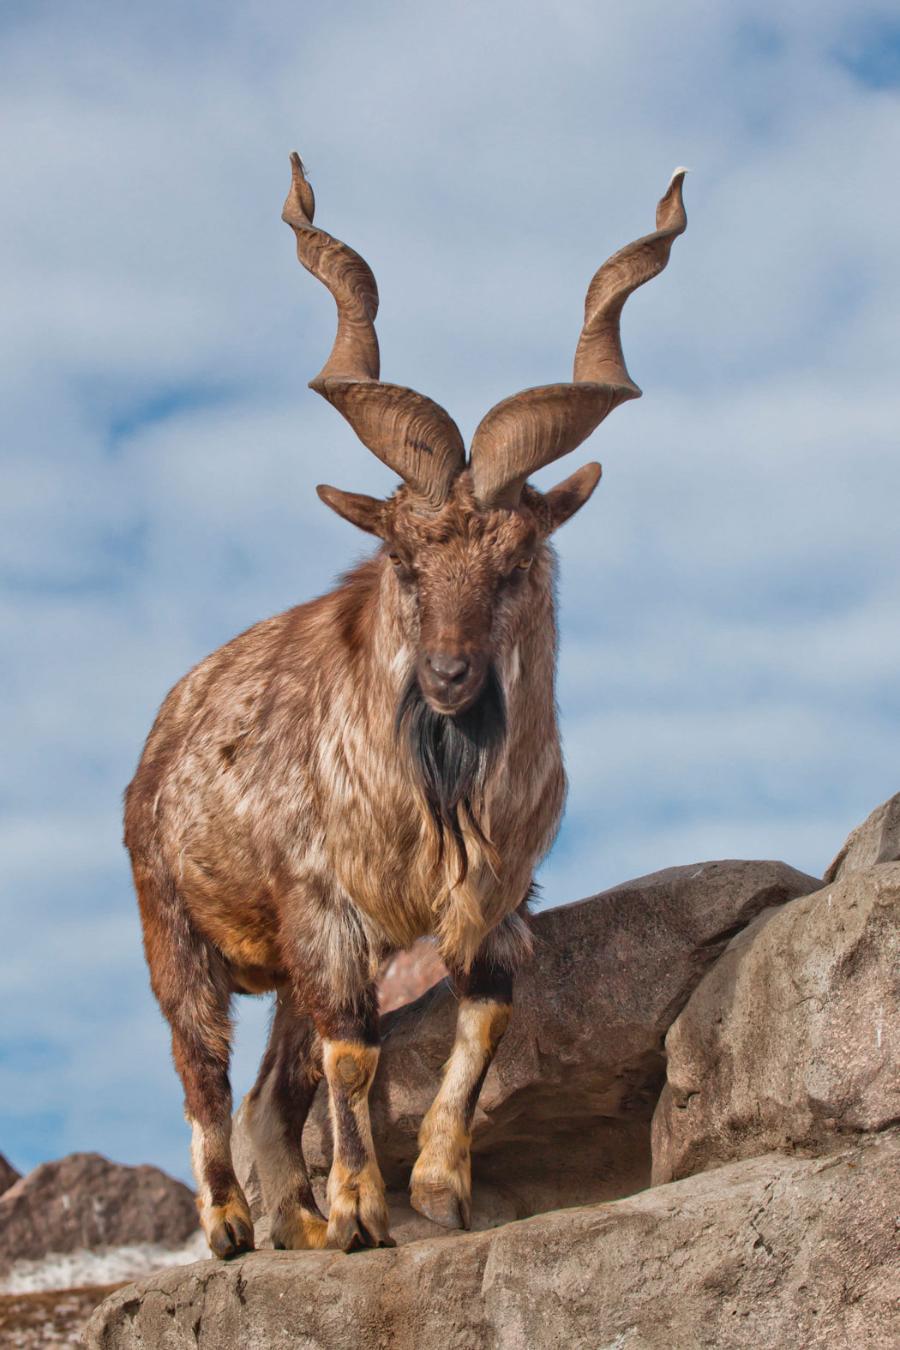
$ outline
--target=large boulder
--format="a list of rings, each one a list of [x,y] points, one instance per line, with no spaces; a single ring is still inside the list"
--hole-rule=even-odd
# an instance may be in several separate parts
[[[667,1080],[653,1122],[653,1180],[665,1182],[729,1160],[757,1155],[773,1149],[820,1151],[840,1146],[849,1135],[879,1131],[900,1118],[900,863],[882,863],[866,871],[848,870],[831,886],[764,916],[739,935],[699,985],[666,1037]]]
[[[825,873],[825,882],[830,883],[851,872],[865,870],[872,866],[886,862],[900,861],[900,792],[874,809],[864,822],[853,830]]]
[[[484,1085],[473,1125],[474,1224],[481,1227],[563,1205],[616,1198],[645,1187],[650,1177],[649,1123],[664,1077],[663,1039],[698,982],[732,937],[761,911],[821,887],[818,880],[777,862],[718,861],[668,869],[614,888],[587,900],[538,914],[534,920],[535,960],[517,981],[513,1020]],[[457,1000],[445,982],[383,1020],[384,1048],[370,1102],[379,1159],[398,1206],[415,1156],[418,1126],[435,1094],[453,1039]],[[322,1178],[330,1166],[331,1150],[324,1091],[320,1091],[305,1132],[304,1147],[312,1172]],[[257,1214],[260,1203],[241,1112],[234,1131],[235,1164]],[[426,1221],[404,1214],[393,1230],[398,1240],[435,1231]]]
[[[191,1190],[152,1165],[133,1167],[114,1163],[95,1153],[79,1153],[41,1165],[0,1196],[0,1272],[6,1271],[15,1260],[40,1258],[50,1252],[65,1253],[84,1248],[140,1243],[180,1244],[198,1228],[198,1215]]]
[[[92,1316],[83,1337],[88,1350],[368,1350],[540,1350],[561,1347],[571,1350],[671,1350],[675,1347],[744,1350],[749,1346],[859,1347],[886,1350],[900,1344],[896,1216],[900,1202],[900,1140],[894,1130],[819,1161],[768,1154],[612,1203],[558,1211],[482,1233],[450,1236],[349,1256],[334,1252],[257,1252],[227,1264],[207,1262],[159,1274],[114,1293]]]
[[[8,1161],[1,1153],[0,1155],[0,1196],[4,1193],[14,1184],[19,1180],[21,1175]]]

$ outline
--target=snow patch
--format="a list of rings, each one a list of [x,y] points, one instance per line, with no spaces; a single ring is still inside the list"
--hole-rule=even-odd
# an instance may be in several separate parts
[[[14,1262],[0,1281],[0,1293],[14,1294],[118,1283],[142,1277],[164,1267],[188,1264],[209,1257],[209,1252],[202,1232],[198,1232],[177,1248],[151,1243],[82,1249],[67,1253],[50,1253],[39,1259],[21,1259]]]

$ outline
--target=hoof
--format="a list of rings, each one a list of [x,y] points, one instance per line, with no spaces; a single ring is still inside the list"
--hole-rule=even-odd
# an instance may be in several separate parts
[[[388,1216],[383,1196],[361,1195],[350,1193],[338,1194],[331,1204],[327,1228],[327,1246],[348,1252],[365,1249],[395,1247],[396,1243],[388,1231]]]
[[[376,1227],[370,1222],[367,1226],[357,1214],[330,1215],[327,1227],[327,1246],[347,1253],[374,1248],[394,1248],[396,1243],[387,1230],[386,1219],[383,1227]]]
[[[288,1211],[279,1211],[273,1221],[271,1232],[271,1239],[275,1250],[298,1250],[321,1249],[328,1245],[326,1220],[321,1216],[300,1208],[295,1208]]]
[[[327,1246],[348,1252],[365,1248],[394,1247],[396,1243],[389,1233],[389,1220],[383,1183],[377,1164],[371,1163],[358,1172],[350,1172],[337,1158],[333,1164],[328,1186],[329,1214],[327,1228]]]
[[[410,1199],[412,1207],[420,1214],[443,1227],[452,1230],[469,1229],[471,1225],[471,1207],[468,1198],[460,1195],[452,1186],[432,1183],[414,1182],[411,1188]]]
[[[219,1259],[229,1259],[254,1249],[254,1233],[252,1221],[244,1206],[230,1201],[227,1205],[210,1207],[203,1216],[203,1225],[211,1251]]]

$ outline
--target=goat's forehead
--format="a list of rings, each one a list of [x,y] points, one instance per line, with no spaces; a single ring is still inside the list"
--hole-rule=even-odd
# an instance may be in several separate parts
[[[405,503],[399,504],[394,516],[394,532],[398,540],[415,549],[424,550],[452,548],[486,555],[505,555],[521,547],[536,534],[536,519],[528,509],[483,511],[469,503],[450,500],[437,511],[424,513]]]

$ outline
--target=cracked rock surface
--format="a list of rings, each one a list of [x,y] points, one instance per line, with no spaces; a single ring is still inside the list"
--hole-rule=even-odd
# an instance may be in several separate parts
[[[850,870],[831,886],[761,916],[739,935],[699,985],[667,1035],[668,1077],[653,1122],[653,1180],[665,1182],[726,1161],[778,1149],[820,1152],[839,1146],[848,1135],[879,1131],[900,1117],[900,863],[883,863],[862,871]]]
[[[734,1164],[616,1202],[554,1212],[480,1233],[452,1236],[348,1256],[332,1252],[257,1252],[227,1264],[210,1261],[160,1274],[117,1292],[94,1314],[84,1334],[87,1350],[273,1350],[334,1348],[338,1350],[530,1350],[541,1346],[574,1350],[660,1350],[770,1346],[894,1348],[900,1340],[896,1211],[900,1140],[893,1129],[826,1158],[808,1160],[773,1154]]]

